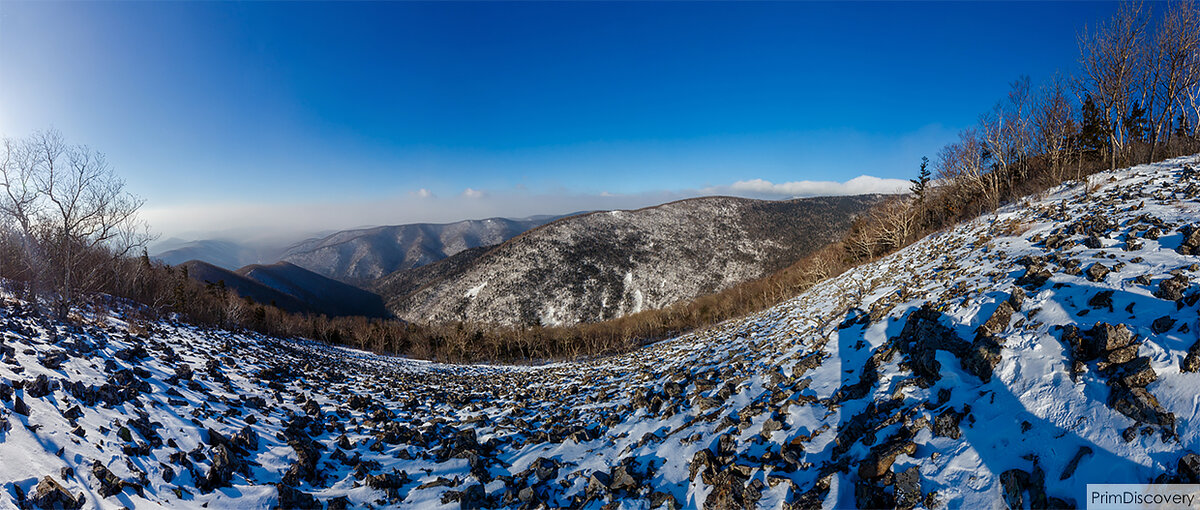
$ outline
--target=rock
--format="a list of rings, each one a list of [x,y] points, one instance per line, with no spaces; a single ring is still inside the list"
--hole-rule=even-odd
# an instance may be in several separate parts
[[[13,412],[20,415],[28,416],[30,411],[27,405],[20,396],[14,398]]]
[[[1123,385],[1130,388],[1143,388],[1153,382],[1157,379],[1157,375],[1151,366],[1149,357],[1139,357],[1117,367],[1116,366],[1118,381]]]
[[[327,505],[326,510],[346,510],[351,507],[349,499],[344,496],[338,496],[340,497],[333,498],[329,500]]]
[[[1107,276],[1111,269],[1098,262],[1088,267],[1085,271],[1088,280],[1094,282],[1100,282]]]
[[[46,476],[38,483],[27,497],[26,501],[32,506],[43,509],[61,508],[65,510],[72,510],[81,508],[84,501],[82,492],[79,496],[74,496],[51,476]]]
[[[1193,453],[1188,453],[1178,460],[1178,473],[1188,483],[1200,483],[1200,455]]]
[[[1163,409],[1155,397],[1142,387],[1129,387],[1117,386],[1112,389],[1109,399],[1109,406],[1120,413],[1139,422],[1166,426],[1168,423],[1173,429],[1174,421],[1174,416]]]
[[[589,494],[602,494],[608,491],[611,480],[608,474],[600,471],[595,471],[589,476],[586,491]]]
[[[49,369],[56,370],[60,368],[62,363],[67,360],[67,356],[65,352],[61,351],[55,351],[38,357],[38,359],[40,364]]]
[[[1169,316],[1163,316],[1154,321],[1151,326],[1151,330],[1156,334],[1162,334],[1168,331],[1170,331],[1176,322],[1177,321]]]
[[[544,482],[558,478],[559,463],[551,459],[540,457],[534,461],[532,468],[536,476],[540,482]]]
[[[278,493],[278,503],[272,508],[279,509],[306,509],[321,508],[321,506],[313,496],[288,485],[280,483],[275,483]]]
[[[903,471],[895,474],[894,489],[896,507],[902,509],[911,509],[921,503],[922,497],[919,468],[915,465]]]
[[[1032,265],[1026,269],[1024,274],[1016,280],[1016,284],[1032,290],[1043,286],[1052,275],[1048,269],[1041,265]]]
[[[34,398],[40,398],[50,394],[52,391],[50,388],[50,381],[44,374],[40,374],[31,382],[27,382],[25,385],[25,392],[27,396]]]
[[[667,492],[655,491],[650,494],[650,508],[652,509],[665,508],[669,510],[676,510],[682,508],[678,501],[673,494]]]
[[[1024,493],[1026,492],[1030,482],[1028,473],[1019,469],[1011,469],[1002,473],[1000,478],[1003,492],[1002,491],[1004,501],[1008,508],[1024,508]]]
[[[1113,325],[1101,322],[1097,324],[1089,331],[1089,335],[1092,341],[1088,350],[1092,353],[1098,354],[1119,349],[1128,345],[1133,341],[1133,336],[1129,329],[1123,324]]]
[[[933,431],[936,436],[945,437],[949,437],[953,439],[959,439],[961,432],[959,424],[962,416],[952,408],[944,411],[937,416],[934,421]]]
[[[625,491],[634,492],[638,487],[638,482],[631,474],[625,466],[619,465],[612,468],[610,472],[610,482],[608,488],[612,491]]]
[[[178,379],[183,380],[190,380],[193,375],[193,370],[191,365],[185,363],[181,363],[175,367],[175,375]]]
[[[1088,248],[1093,249],[1098,249],[1103,246],[1101,240],[1096,235],[1092,235],[1085,238],[1081,243]]]
[[[1177,301],[1183,298],[1183,292],[1186,291],[1190,283],[1189,278],[1179,273],[1172,278],[1160,282],[1159,287],[1153,294],[1157,297],[1169,301]]]
[[[1186,225],[1179,230],[1183,236],[1183,241],[1176,251],[1181,254],[1186,255],[1200,255],[1200,224]]]
[[[1024,289],[1020,287],[1013,287],[1009,296],[1008,303],[1014,311],[1020,311],[1026,297],[1026,293]]]
[[[1085,456],[1091,455],[1095,452],[1088,446],[1085,445],[1080,447],[1072,459],[1068,463],[1060,477],[1060,480],[1066,480],[1071,478],[1077,468],[1079,463]]]
[[[877,446],[859,465],[858,472],[860,479],[876,479],[882,477],[888,473],[897,456],[904,454],[914,454],[917,446],[911,441],[899,439]]]
[[[259,444],[259,436],[248,424],[230,439],[230,443],[246,452],[254,452],[258,450]]]
[[[1106,308],[1110,311],[1113,311],[1113,306],[1112,297],[1115,291],[1107,290],[1099,292],[1090,298],[1087,303],[1092,309],[1099,309]]]
[[[983,325],[977,330],[977,334],[987,336],[994,336],[1002,332],[1007,329],[1014,310],[1007,300],[1000,303],[999,307]]]
[[[1105,359],[1108,364],[1112,365],[1116,365],[1128,362],[1136,358],[1138,351],[1138,345],[1133,344],[1109,352],[1105,354]]]
[[[230,486],[233,474],[237,471],[240,461],[224,443],[212,448],[212,464],[208,471],[201,479],[197,480],[196,486],[203,492],[209,492],[217,488]]]
[[[1200,371],[1200,341],[1198,341],[1190,347],[1181,364],[1181,371],[1186,372],[1195,372]]]
[[[92,468],[92,473],[99,482],[99,486],[96,491],[104,498],[118,494],[123,490],[125,483],[111,472],[104,464],[99,461],[94,461]]]
[[[703,507],[706,510],[728,510],[754,508],[754,502],[747,500],[745,481],[735,469],[724,469],[717,473],[711,479],[712,490],[705,499]]]

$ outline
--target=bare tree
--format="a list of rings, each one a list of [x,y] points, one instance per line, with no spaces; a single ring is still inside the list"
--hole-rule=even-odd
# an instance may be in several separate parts
[[[1126,139],[1123,121],[1130,107],[1133,90],[1139,81],[1146,28],[1146,22],[1140,3],[1125,3],[1110,21],[1092,31],[1085,27],[1079,38],[1080,53],[1080,66],[1083,73],[1079,80],[1080,87],[1092,96],[1103,112],[1105,121],[1110,128],[1110,168],[1114,169],[1125,148]]]
[[[1065,82],[1060,76],[1056,75],[1049,83],[1043,86],[1042,92],[1033,113],[1034,148],[1047,156],[1051,178],[1056,182],[1064,180],[1063,169],[1066,158],[1070,155],[1072,147],[1072,136],[1076,131],[1076,124],[1071,103],[1067,95]]]
[[[22,141],[5,140],[0,177],[4,192],[0,199],[0,214],[20,232],[29,269],[27,276],[33,284],[45,284],[54,291],[54,302],[57,313],[63,317],[78,299],[80,292],[97,291],[107,278],[119,277],[119,261],[150,240],[148,228],[136,215],[143,202],[125,191],[124,182],[115,175],[101,154],[86,147],[66,144],[59,132],[51,130],[37,133]]]
[[[1142,102],[1150,113],[1149,152],[1148,161],[1154,160],[1158,143],[1169,138],[1176,110],[1184,111],[1184,102],[1188,91],[1195,88],[1200,77],[1200,20],[1193,2],[1188,0],[1167,5],[1167,11],[1154,34],[1142,63],[1144,69],[1140,72],[1143,77]]]

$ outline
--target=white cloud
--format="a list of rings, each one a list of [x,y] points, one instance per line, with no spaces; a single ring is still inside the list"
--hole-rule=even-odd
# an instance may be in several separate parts
[[[462,193],[462,196],[466,198],[475,199],[483,198],[485,194],[483,191],[470,188],[466,188]]]
[[[410,195],[420,199],[425,199],[434,197],[433,193],[427,189],[421,187],[421,189],[411,192],[410,191]]]
[[[828,181],[797,181],[781,183],[775,183],[762,179],[739,181],[725,187],[708,188],[714,192],[732,192],[732,194],[748,194],[760,196],[797,197],[847,195],[870,194],[874,193],[887,194],[902,193],[908,190],[910,182],[902,179],[888,179],[865,175],[862,175],[844,182]]]

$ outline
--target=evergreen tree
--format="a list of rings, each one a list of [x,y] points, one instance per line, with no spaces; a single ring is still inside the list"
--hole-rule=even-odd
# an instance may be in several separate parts
[[[911,185],[910,190],[915,196],[918,202],[923,202],[924,198],[930,178],[931,173],[928,167],[928,157],[922,157],[919,173],[917,179],[910,179]]]
[[[1184,139],[1189,137],[1191,129],[1189,125],[1187,116],[1185,113],[1181,112],[1179,116],[1174,134],[1176,138]]]
[[[1146,116],[1146,109],[1140,105],[1140,102],[1135,101],[1129,112],[1126,115],[1122,122],[1128,136],[1129,141],[1145,142],[1147,137]]]
[[[1108,130],[1102,113],[1090,95],[1085,96],[1081,109],[1081,120],[1079,136],[1080,147],[1084,153],[1090,156],[1101,155],[1108,146]]]

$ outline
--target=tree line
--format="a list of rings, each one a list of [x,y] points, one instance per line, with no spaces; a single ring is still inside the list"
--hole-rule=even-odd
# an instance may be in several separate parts
[[[195,282],[183,267],[172,267],[150,259],[145,251],[149,231],[136,215],[142,202],[128,193],[100,154],[85,147],[66,144],[58,133],[49,131],[18,140],[5,139],[0,160],[0,272],[15,292],[65,318],[73,308],[95,304],[112,309],[114,296],[135,330],[152,320],[176,320],[200,326],[252,331],[279,337],[300,337],[375,351],[443,361],[523,361],[578,358],[629,351],[644,344],[766,309],[854,266],[880,258],[930,234],[1023,196],[1106,169],[1193,153],[1200,147],[1200,17],[1193,3],[1170,3],[1156,19],[1138,3],[1123,4],[1112,18],[1079,34],[1079,76],[1056,76],[1034,89],[1028,76],[1014,80],[1006,96],[930,160],[923,157],[909,193],[886,200],[856,219],[848,233],[840,240],[771,275],[688,301],[607,321],[564,327],[503,327],[481,324],[415,324],[394,320],[297,315],[240,297],[223,286]]]

